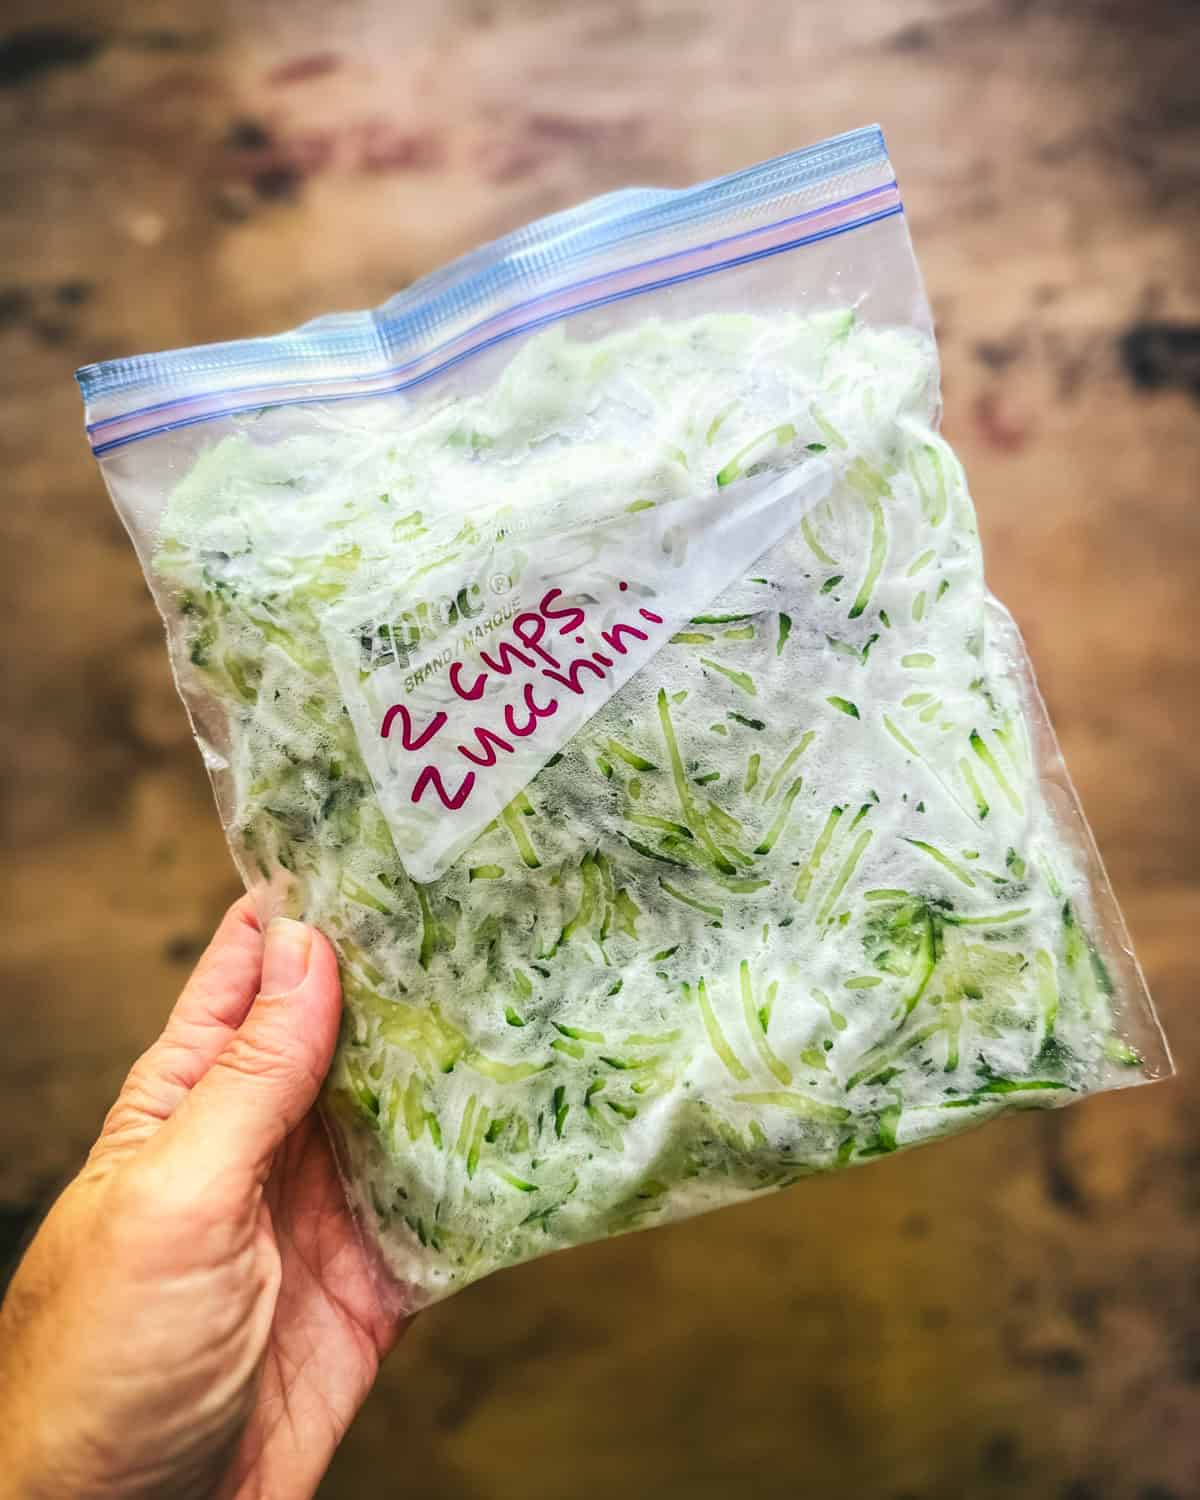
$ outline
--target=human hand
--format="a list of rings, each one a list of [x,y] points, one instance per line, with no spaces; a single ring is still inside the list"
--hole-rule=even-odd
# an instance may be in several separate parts
[[[56,1202],[21,1263],[0,1311],[0,1420],[7,1450],[0,1482],[2,1500],[192,1500],[297,1500],[311,1495],[403,1324],[379,1290],[346,1204],[326,1135],[313,1107],[336,1044],[341,1002],[335,955],[317,931],[282,919],[262,934],[248,898],[231,907],[175,1006],[161,1037],[134,1065],[83,1170]]]

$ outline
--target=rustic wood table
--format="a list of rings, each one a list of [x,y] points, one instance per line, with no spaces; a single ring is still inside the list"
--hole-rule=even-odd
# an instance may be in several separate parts
[[[1188,1075],[1200,1055],[1197,852],[1200,848],[1200,309],[1196,10],[1183,0],[849,0],[844,4],[686,0],[210,0],[0,0],[0,451],[3,479],[4,1046],[0,1049],[0,1231],[12,1245],[90,1140],[132,1054],[146,1043],[235,886],[203,774],[169,678],[158,620],[84,444],[72,368],[94,358],[280,329],[323,311],[373,304],[431,266],[532,216],[628,182],[685,183],[876,118],[885,125],[938,320],[945,360],[946,428],[972,475],[993,584],[1027,631],[1049,702],[1184,1073],[1180,1081],[998,1124],[940,1147],[691,1223],[561,1256],[482,1283],[418,1321],[330,1471],[323,1495],[548,1500],[601,1493],[713,1500],[843,1495],[859,1500],[1180,1500],[1200,1494],[1200,1097]]]

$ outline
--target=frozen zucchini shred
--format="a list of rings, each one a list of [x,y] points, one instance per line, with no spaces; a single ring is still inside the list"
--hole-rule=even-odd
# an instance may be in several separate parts
[[[153,566],[176,603],[175,664],[211,753],[226,766],[223,813],[244,875],[329,934],[339,953],[346,1010],[328,1094],[351,1190],[389,1265],[417,1306],[500,1267],[583,1241],[665,1221],[957,1131],[1010,1108],[1055,1105],[1146,1073],[1125,1023],[1137,974],[1102,909],[1015,626],[986,590],[974,513],[960,464],[936,430],[937,353],[918,331],[873,327],[846,308],[817,315],[650,317],[595,340],[571,339],[561,323],[527,339],[484,391],[397,409],[318,407],[305,430],[259,442],[253,418],[203,452],[169,498]],[[329,620],[362,617],[362,674],[437,651],[439,629],[417,615],[382,629],[366,605],[384,583],[417,601],[429,576],[460,579],[440,628],[458,637],[489,595],[479,538],[503,536],[526,557],[539,535],[639,527],[651,511],[726,501],[733,517],[757,484],[819,464],[828,475],[824,496],[720,592],[681,622],[433,881],[408,875],[329,652]]]

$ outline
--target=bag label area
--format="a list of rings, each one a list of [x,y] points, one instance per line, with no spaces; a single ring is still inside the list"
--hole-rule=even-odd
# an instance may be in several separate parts
[[[483,536],[470,524],[413,571],[423,575],[343,603],[327,613],[322,624],[339,681],[381,807],[407,872],[423,883],[442,875],[536,774],[684,623],[719,596],[830,492],[832,477],[827,462],[814,460],[784,474],[764,474],[698,497],[686,496],[581,526],[537,532],[509,524]]]

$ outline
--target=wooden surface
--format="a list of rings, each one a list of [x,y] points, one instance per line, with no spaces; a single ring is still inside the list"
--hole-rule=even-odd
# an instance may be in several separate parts
[[[878,117],[887,129],[945,350],[946,430],[964,458],[982,516],[991,581],[1028,633],[1044,689],[1183,1070],[1180,1081],[1007,1122],[906,1158],[677,1227],[562,1256],[482,1283],[419,1320],[343,1448],[322,1495],[553,1500],[602,1493],[698,1500],[847,1496],[855,1500],[1180,1500],[1200,1494],[1200,1128],[1196,854],[1199,846],[1200,312],[1196,8],[1182,0],[847,0],[843,3],[535,0],[212,0],[0,0],[0,473],[3,477],[4,1044],[0,1050],[0,1233],[14,1243],[57,1181],[78,1161],[131,1057],[150,1037],[235,884],[202,772],[169,680],[160,627],[82,439],[72,367],[92,358],[279,329],[322,311],[371,304],[441,260],[537,214],[627,182],[686,183]]]

